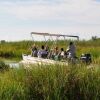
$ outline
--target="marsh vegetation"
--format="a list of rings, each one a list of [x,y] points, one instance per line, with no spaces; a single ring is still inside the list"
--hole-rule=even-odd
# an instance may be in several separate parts
[[[93,41],[91,40],[89,41],[75,41],[75,43],[77,47],[77,56],[80,57],[81,53],[91,53],[92,57],[92,64],[90,65],[81,64],[75,65],[67,65],[69,66],[63,65],[37,65],[30,65],[31,69],[23,69],[25,68],[21,65],[20,64],[20,68],[17,68],[11,69],[6,65],[2,62],[0,62],[0,68],[3,69],[8,69],[6,70],[0,71],[0,100],[100,100],[100,40]],[[21,54],[23,53],[30,54],[30,47],[33,43],[30,41],[24,41],[20,42],[9,42],[1,44],[0,45],[0,55],[1,59],[5,59],[3,58],[10,59],[15,59],[20,60],[21,58]],[[69,42],[67,40],[65,44],[63,41],[59,41],[59,47],[63,47],[66,48],[66,47]],[[45,42],[36,42],[38,46],[40,46]],[[53,44],[50,41],[49,45]],[[94,66],[90,68],[87,67],[90,66]]]

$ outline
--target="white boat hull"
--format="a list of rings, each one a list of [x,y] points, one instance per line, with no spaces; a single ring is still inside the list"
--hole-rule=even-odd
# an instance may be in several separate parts
[[[31,55],[24,55],[26,54],[22,55],[23,59],[20,63],[24,65],[36,65],[34,64],[41,65],[45,65],[58,64],[67,64],[68,66],[68,63],[67,62],[55,61],[50,59],[46,59],[35,57],[31,57]]]

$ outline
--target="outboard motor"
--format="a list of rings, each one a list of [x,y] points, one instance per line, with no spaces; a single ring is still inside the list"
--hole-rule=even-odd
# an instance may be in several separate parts
[[[90,64],[92,62],[91,55],[90,53],[85,53],[87,54],[82,54],[80,58],[80,59],[83,63]]]

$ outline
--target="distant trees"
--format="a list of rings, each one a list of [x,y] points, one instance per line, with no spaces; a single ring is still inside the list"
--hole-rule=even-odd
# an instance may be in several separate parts
[[[97,36],[92,36],[92,40],[97,40]]]
[[[0,43],[5,43],[6,41],[5,40],[1,40]]]

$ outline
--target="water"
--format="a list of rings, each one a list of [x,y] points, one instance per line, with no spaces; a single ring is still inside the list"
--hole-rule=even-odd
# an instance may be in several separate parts
[[[11,69],[12,68],[19,68],[19,62],[15,61],[5,61],[5,64],[9,65]]]
[[[10,68],[19,68],[19,63],[11,63],[9,64]]]

